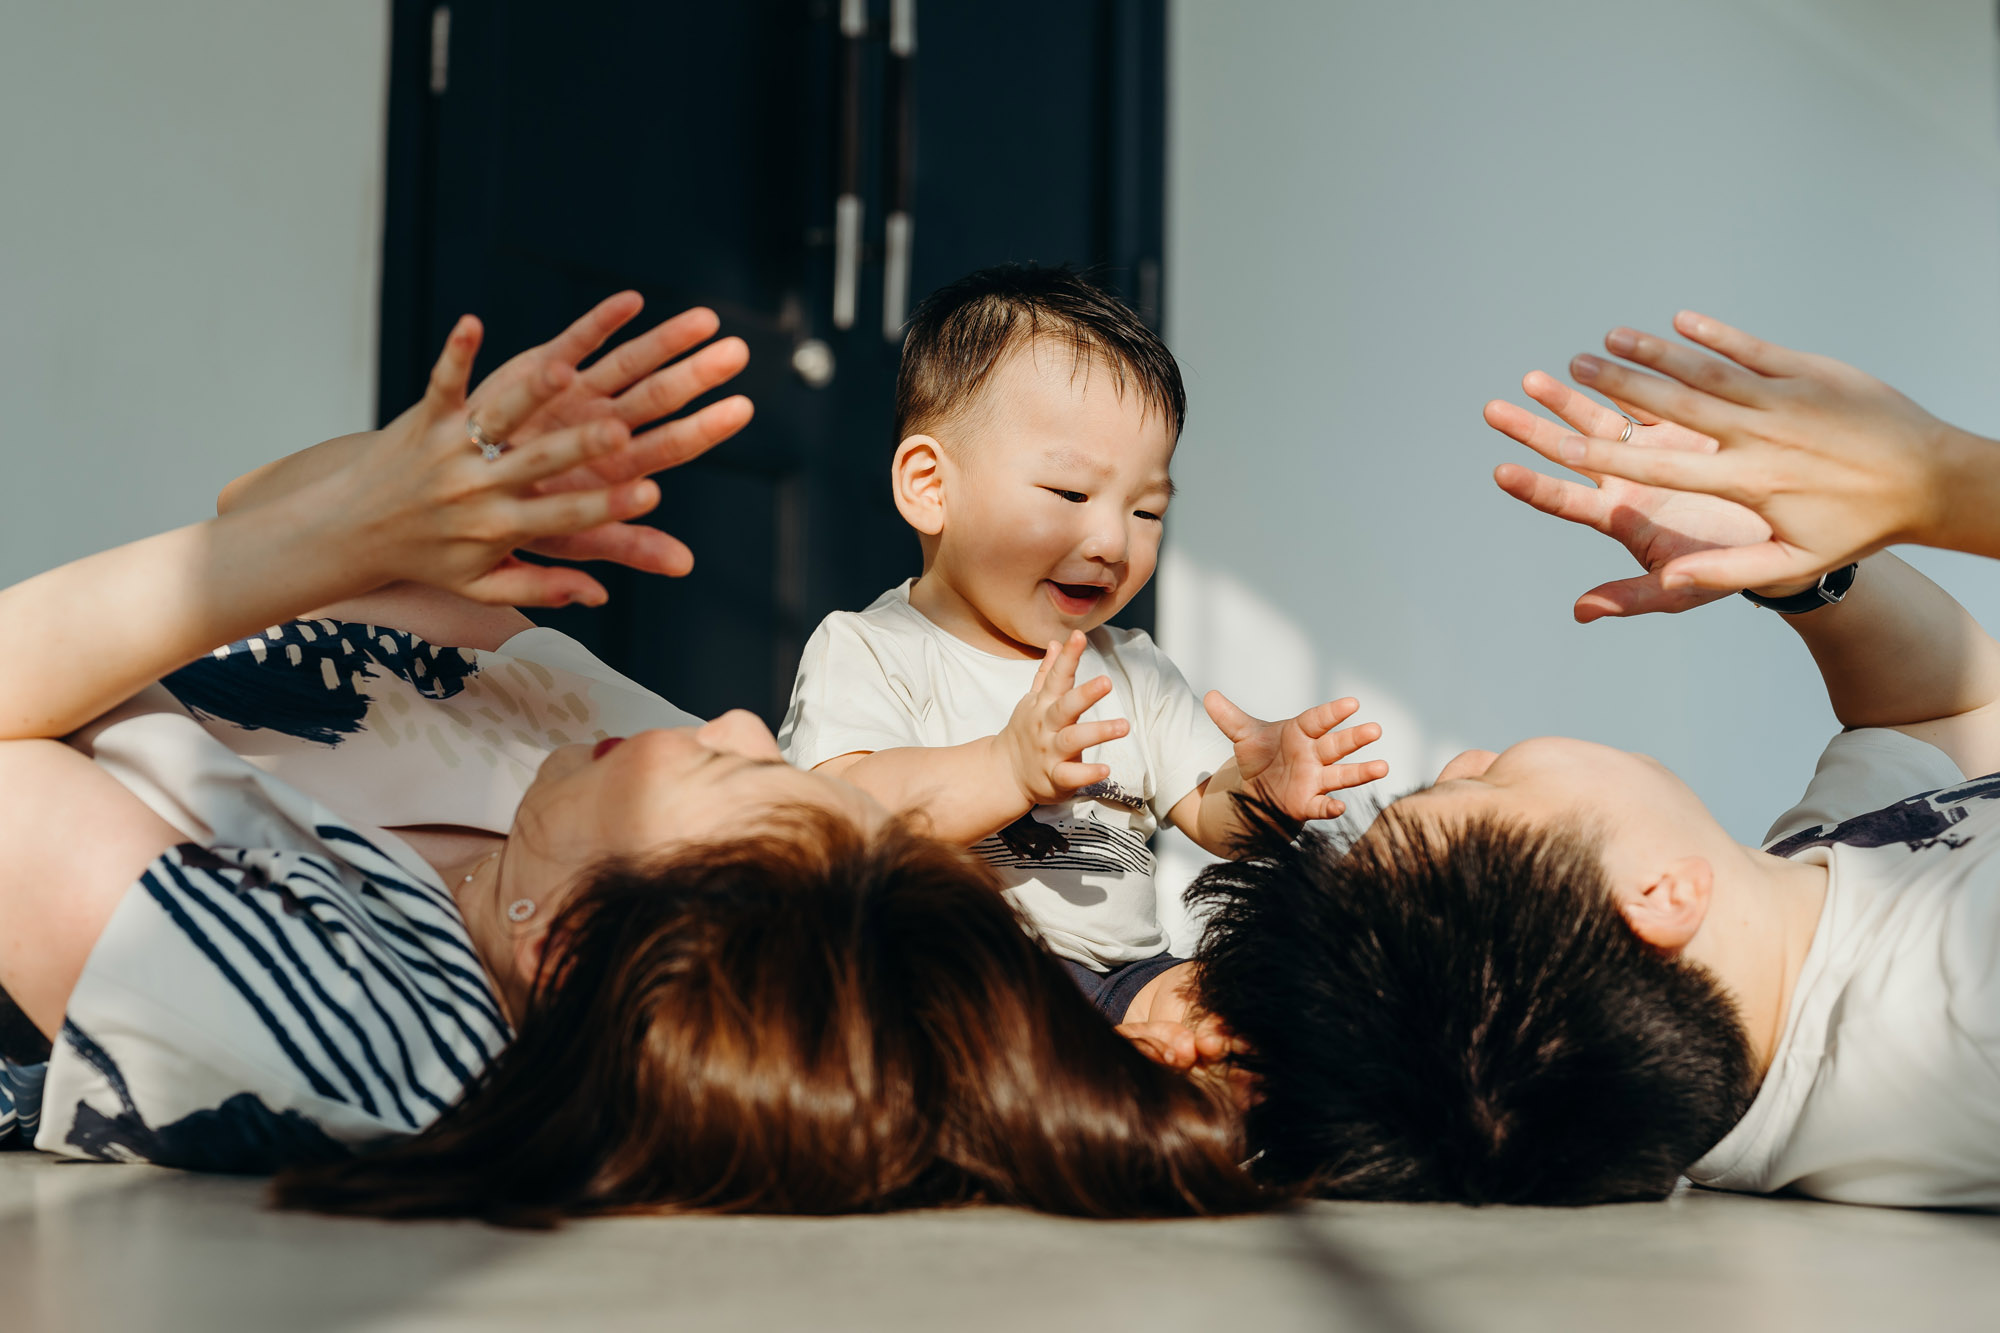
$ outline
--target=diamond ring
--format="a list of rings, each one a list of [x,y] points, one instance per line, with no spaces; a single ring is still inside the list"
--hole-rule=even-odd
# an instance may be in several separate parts
[[[475,419],[468,417],[466,423],[468,436],[471,442],[478,446],[484,459],[489,462],[497,460],[511,447],[504,441],[496,440],[488,436]]]

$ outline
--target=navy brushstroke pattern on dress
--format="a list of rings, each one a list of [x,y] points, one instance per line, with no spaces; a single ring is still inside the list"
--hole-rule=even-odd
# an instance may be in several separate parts
[[[76,1107],[66,1142],[88,1155],[107,1160],[137,1161],[178,1168],[237,1174],[268,1174],[289,1165],[335,1160],[349,1155],[349,1150],[325,1134],[313,1121],[296,1111],[275,1112],[252,1092],[235,1093],[213,1109],[194,1112],[164,1126],[150,1126],[140,1111],[117,1064],[103,1048],[73,1023],[66,1022],[61,1035],[67,1047],[98,1073],[113,1090],[121,1109],[109,1116],[82,1102]]]
[[[459,693],[480,670],[474,653],[459,648],[434,646],[404,631],[364,624],[319,619],[292,621],[215,651],[164,678],[162,682],[181,704],[200,717],[220,719],[246,729],[266,729],[333,747],[362,728],[371,703],[364,682],[382,670],[401,678],[426,697],[443,700]]]
[[[48,1067],[45,1063],[24,1066],[0,1059],[0,1150],[31,1148],[39,1125],[43,1089]]]

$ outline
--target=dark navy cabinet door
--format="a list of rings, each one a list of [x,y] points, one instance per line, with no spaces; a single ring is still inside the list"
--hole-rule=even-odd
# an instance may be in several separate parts
[[[779,720],[804,638],[829,610],[858,608],[917,569],[918,549],[888,499],[892,395],[900,342],[884,324],[891,270],[890,213],[909,218],[905,287],[910,301],[971,269],[1008,260],[1089,265],[1151,320],[1158,322],[1164,56],[1162,0],[915,1],[734,0],[685,3],[633,0],[484,0],[441,5],[395,2],[380,377],[383,418],[415,399],[451,321],[474,311],[489,329],[481,368],[549,336],[603,295],[632,286],[649,302],[635,329],[693,304],[709,305],[751,347],[751,367],[735,385],[757,404],[753,425],[703,459],[664,475],[656,522],[694,547],[696,570],[682,581],[599,570],[613,596],[608,607],[534,614],[581,639],[617,668],[704,716],[738,705]],[[837,197],[854,199],[852,321],[836,327]],[[896,21],[914,11],[914,54],[891,49]],[[1121,620],[1145,625],[1150,602]]]

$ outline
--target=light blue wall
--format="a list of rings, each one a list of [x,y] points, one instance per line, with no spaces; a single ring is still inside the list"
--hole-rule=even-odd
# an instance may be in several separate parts
[[[251,466],[324,437],[372,425],[388,5],[377,0],[275,4],[252,0],[75,0],[0,7],[0,586],[93,550],[206,516],[221,483]]]
[[[1353,691],[1390,727],[1391,786],[1429,779],[1452,750],[1550,733],[1578,734],[1655,754],[1687,777],[1737,835],[1753,839],[1800,788],[1833,722],[1805,654],[1774,619],[1736,600],[1690,616],[1574,626],[1568,612],[1576,593],[1630,570],[1615,545],[1526,511],[1492,487],[1492,465],[1531,457],[1481,424],[1480,407],[1536,366],[1556,372],[1620,321],[1664,331],[1675,309],[1694,306],[1774,339],[1856,361],[1958,422],[2000,434],[2000,51],[1990,0],[1884,4],[1853,0],[1398,0],[1179,0],[1172,9],[1168,329],[1192,399],[1162,581],[1162,637],[1198,684],[1238,689],[1246,706],[1280,712]],[[2000,566],[1931,558],[1990,624],[2000,625]]]

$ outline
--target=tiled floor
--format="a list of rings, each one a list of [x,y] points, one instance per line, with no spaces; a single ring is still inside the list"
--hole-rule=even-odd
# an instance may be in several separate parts
[[[15,1333],[48,1330],[503,1330],[551,1328],[627,1329],[1144,1330],[1672,1330],[1676,1332],[2000,1329],[2000,1217],[1914,1213],[1690,1193],[1660,1204],[1563,1211],[1320,1204],[1299,1215],[1213,1223],[1089,1224],[992,1209],[845,1220],[663,1218],[615,1220],[526,1235],[471,1225],[396,1225],[271,1214],[259,1207],[257,1183],[0,1154],[0,1328]]]

